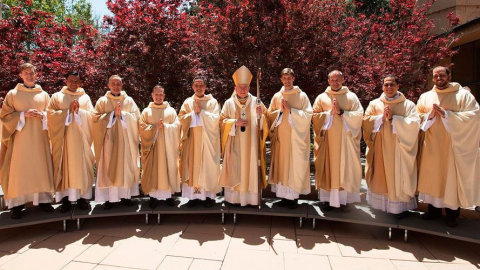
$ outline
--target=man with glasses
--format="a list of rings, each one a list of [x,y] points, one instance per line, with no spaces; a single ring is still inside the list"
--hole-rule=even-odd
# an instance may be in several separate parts
[[[420,142],[418,187],[419,198],[428,204],[428,212],[422,216],[427,220],[433,220],[442,216],[442,208],[445,208],[447,217],[446,225],[450,227],[457,227],[460,211],[460,207],[465,208],[480,204],[480,159],[478,145],[480,136],[478,127],[480,123],[479,105],[472,94],[457,83],[451,81],[450,69],[442,66],[438,66],[433,69],[433,89],[421,95],[417,104],[417,110],[422,120]]]
[[[313,108],[313,121],[315,137],[314,155],[316,172],[315,176],[317,189],[319,189],[319,198],[321,202],[325,202],[322,208],[325,211],[330,211],[335,207],[348,212],[347,203],[360,202],[360,183],[362,176],[360,157],[360,150],[361,128],[363,116],[363,109],[357,95],[343,85],[345,80],[342,72],[337,69],[328,73],[328,82],[330,86],[316,98]]]
[[[383,92],[380,97],[370,102],[363,121],[363,129],[364,139],[367,145],[365,178],[368,185],[367,201],[373,208],[393,214],[399,219],[404,217],[404,212],[417,207],[415,195],[417,184],[417,165],[416,158],[418,147],[418,135],[420,124],[420,119],[417,113],[415,104],[411,101],[406,99],[403,93],[399,92],[399,86],[397,78],[392,75],[386,75],[383,80]]]

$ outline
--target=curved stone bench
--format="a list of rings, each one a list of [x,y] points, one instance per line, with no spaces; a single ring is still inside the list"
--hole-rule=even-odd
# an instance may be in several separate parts
[[[281,200],[274,198],[263,198],[261,208],[255,207],[242,207],[225,204],[222,197],[217,197],[214,207],[206,208],[200,204],[190,208],[186,206],[188,199],[182,198],[176,198],[175,206],[171,207],[161,201],[153,211],[148,206],[148,198],[133,198],[134,205],[129,207],[117,202],[111,210],[104,210],[101,204],[90,201],[91,209],[83,211],[74,205],[71,212],[61,213],[57,210],[53,213],[45,213],[37,207],[28,207],[24,209],[22,218],[18,220],[11,220],[9,211],[0,212],[0,229],[4,229],[59,221],[63,223],[64,231],[67,231],[67,221],[76,222],[76,226],[79,231],[84,220],[92,218],[135,215],[145,215],[145,220],[148,225],[150,216],[156,217],[159,225],[161,215],[220,214],[222,218],[222,223],[225,223],[225,215],[229,214],[233,215],[234,223],[237,223],[237,216],[244,215],[277,216],[299,218],[299,224],[302,228],[303,219],[311,219],[314,230],[317,220],[324,220],[359,224],[386,228],[386,232],[391,237],[392,229],[403,230],[405,239],[407,242],[407,231],[413,231],[456,239],[469,242],[480,243],[480,221],[478,217],[478,213],[472,210],[461,210],[468,211],[470,218],[460,218],[458,227],[450,228],[445,225],[445,218],[432,221],[423,220],[420,216],[421,212],[411,211],[404,219],[398,220],[391,215],[374,209],[364,203],[351,204],[349,213],[337,209],[327,212],[322,211],[317,201],[300,200],[298,208],[292,210],[276,205]],[[59,204],[53,206],[57,208]]]

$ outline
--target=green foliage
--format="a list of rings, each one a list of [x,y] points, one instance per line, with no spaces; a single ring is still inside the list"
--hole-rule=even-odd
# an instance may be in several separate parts
[[[33,1],[25,0],[1,0],[2,4],[12,7],[22,6],[27,14],[31,14],[35,10],[47,12],[54,15],[56,21],[61,23],[67,21],[68,19],[72,20],[72,25],[78,27],[83,20],[87,24],[93,24],[94,20],[93,18],[91,4],[84,0],[37,0]],[[10,16],[9,12],[4,10],[5,17]]]

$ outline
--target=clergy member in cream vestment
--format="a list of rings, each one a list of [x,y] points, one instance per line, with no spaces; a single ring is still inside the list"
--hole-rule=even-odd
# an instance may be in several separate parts
[[[334,70],[328,74],[328,82],[330,86],[321,94],[316,99],[313,106],[314,115],[313,120],[315,139],[315,148],[314,153],[316,173],[315,175],[316,183],[316,188],[319,189],[319,197],[320,201],[325,202],[323,209],[326,211],[332,210],[332,207],[344,207],[349,203],[360,202],[360,183],[362,176],[362,172],[360,160],[360,150],[361,128],[363,116],[363,109],[359,100],[355,93],[351,92],[347,87],[343,86],[344,80],[343,74],[339,70]]]
[[[416,159],[418,147],[418,134],[420,126],[420,119],[417,113],[415,104],[398,91],[399,85],[396,78],[392,75],[387,75],[383,80],[383,92],[380,97],[370,102],[364,116],[363,125],[364,139],[367,145],[366,160],[366,181],[368,186],[367,201],[373,208],[394,214],[398,218],[403,218],[403,212],[417,207],[415,195],[417,184],[417,164]]]
[[[270,127],[271,146],[272,152],[268,181],[272,186],[272,191],[276,193],[276,196],[282,199],[279,206],[287,206],[292,209],[298,207],[298,199],[300,194],[308,194],[311,192],[310,183],[310,129],[312,113],[312,108],[308,97],[298,86],[294,86],[295,75],[292,69],[286,68],[281,71],[280,78],[284,86],[273,97],[268,110],[268,115]]]
[[[428,213],[423,216],[427,220],[436,219],[442,215],[442,208],[445,208],[447,216],[446,225],[453,227],[458,225],[458,217],[460,213],[460,207],[465,208],[475,205],[480,205],[480,160],[478,144],[480,136],[478,127],[480,122],[479,106],[473,95],[468,91],[461,87],[458,83],[450,82],[451,76],[447,67],[436,67],[433,71],[433,89],[422,94],[417,102],[417,109],[422,120],[420,142],[418,188],[420,199],[429,204]]]
[[[194,79],[192,87],[194,91],[194,95],[186,99],[183,104],[179,113],[179,118],[182,126],[181,139],[181,147],[180,170],[182,185],[182,196],[190,199],[187,206],[191,207],[195,206],[198,201],[204,201],[206,207],[212,207],[214,201],[212,200],[221,189],[219,185],[220,165],[220,136],[219,119],[220,107],[216,99],[210,94],[205,94],[206,86],[206,82],[204,78],[198,77]]]
[[[23,206],[30,201],[35,205],[39,205],[41,209],[47,212],[54,212],[53,208],[50,204],[53,192],[53,174],[52,159],[47,129],[47,106],[50,99],[48,94],[36,83],[37,74],[35,68],[32,64],[27,63],[20,66],[20,77],[24,80],[6,94],[0,117],[3,124],[2,137],[2,149],[0,159],[1,168],[0,173],[1,186],[4,192],[4,197],[7,207],[11,209],[11,218],[16,219],[21,218]]]
[[[174,202],[172,198],[172,194],[180,191],[180,180],[178,168],[180,129],[180,124],[175,109],[170,106],[165,100],[165,91],[163,87],[158,85],[154,87],[151,95],[153,99],[141,114],[139,130],[141,139],[142,175],[141,181],[143,193],[150,196],[150,201],[149,206],[154,209],[157,204],[157,200],[166,200],[168,205],[173,206]]]
[[[60,208],[60,212],[68,212],[71,208],[71,202],[76,201],[80,209],[86,210],[89,206],[85,199],[92,199],[93,172],[94,158],[92,147],[92,124],[93,106],[90,98],[80,86],[80,77],[78,73],[71,73],[66,75],[66,82],[67,86],[63,87],[60,91],[52,95],[48,108],[48,120],[49,132],[52,146],[52,150],[54,170],[54,183],[56,202],[62,201]]]
[[[113,206],[111,202],[117,202],[119,201],[128,206],[134,205],[130,197],[139,195],[139,147],[138,120],[140,117],[140,111],[132,98],[128,96],[126,92],[122,90],[123,85],[122,80],[119,76],[114,75],[109,78],[108,86],[110,90],[102,97],[98,99],[95,108],[95,114],[93,118],[94,143],[95,155],[97,167],[97,178],[95,192],[95,201],[100,202],[104,202],[104,208],[108,210]]]
[[[259,146],[263,154],[266,139],[268,132],[266,121],[263,126],[263,123],[266,119],[263,114],[266,109],[263,104],[257,105],[257,98],[249,93],[252,76],[251,72],[244,65],[233,74],[233,79],[235,83],[235,93],[225,102],[220,115],[220,122],[222,133],[223,166],[221,174],[220,183],[225,189],[225,200],[230,203],[244,205],[259,205],[259,179],[263,182],[265,178],[265,160],[262,159],[261,169],[262,175],[258,176],[258,164]],[[261,145],[258,145],[257,126],[257,116],[261,117],[260,121],[262,129],[261,134]],[[263,187],[267,183],[261,183]]]

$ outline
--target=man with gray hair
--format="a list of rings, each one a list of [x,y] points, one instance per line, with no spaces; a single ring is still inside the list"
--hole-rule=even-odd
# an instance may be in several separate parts
[[[140,118],[140,111],[132,98],[127,95],[125,91],[122,91],[123,85],[122,78],[117,75],[112,75],[108,81],[108,87],[110,90],[103,97],[99,98],[95,106],[95,114],[93,117],[93,124],[94,144],[97,169],[97,177],[95,193],[95,201],[100,202],[105,202],[103,207],[107,210],[113,208],[111,202],[116,202],[120,201],[127,206],[132,206],[131,196],[139,195],[139,144],[138,121]]]
[[[316,187],[319,191],[319,200],[325,203],[322,210],[327,211],[340,207],[346,210],[345,206],[349,203],[360,202],[360,197],[359,193],[362,174],[360,158],[360,148],[361,130],[363,115],[363,109],[357,96],[343,85],[345,79],[341,71],[333,70],[328,75],[328,82],[330,86],[316,98],[313,107],[313,121],[315,138],[314,147],[314,159],[316,170]]]

